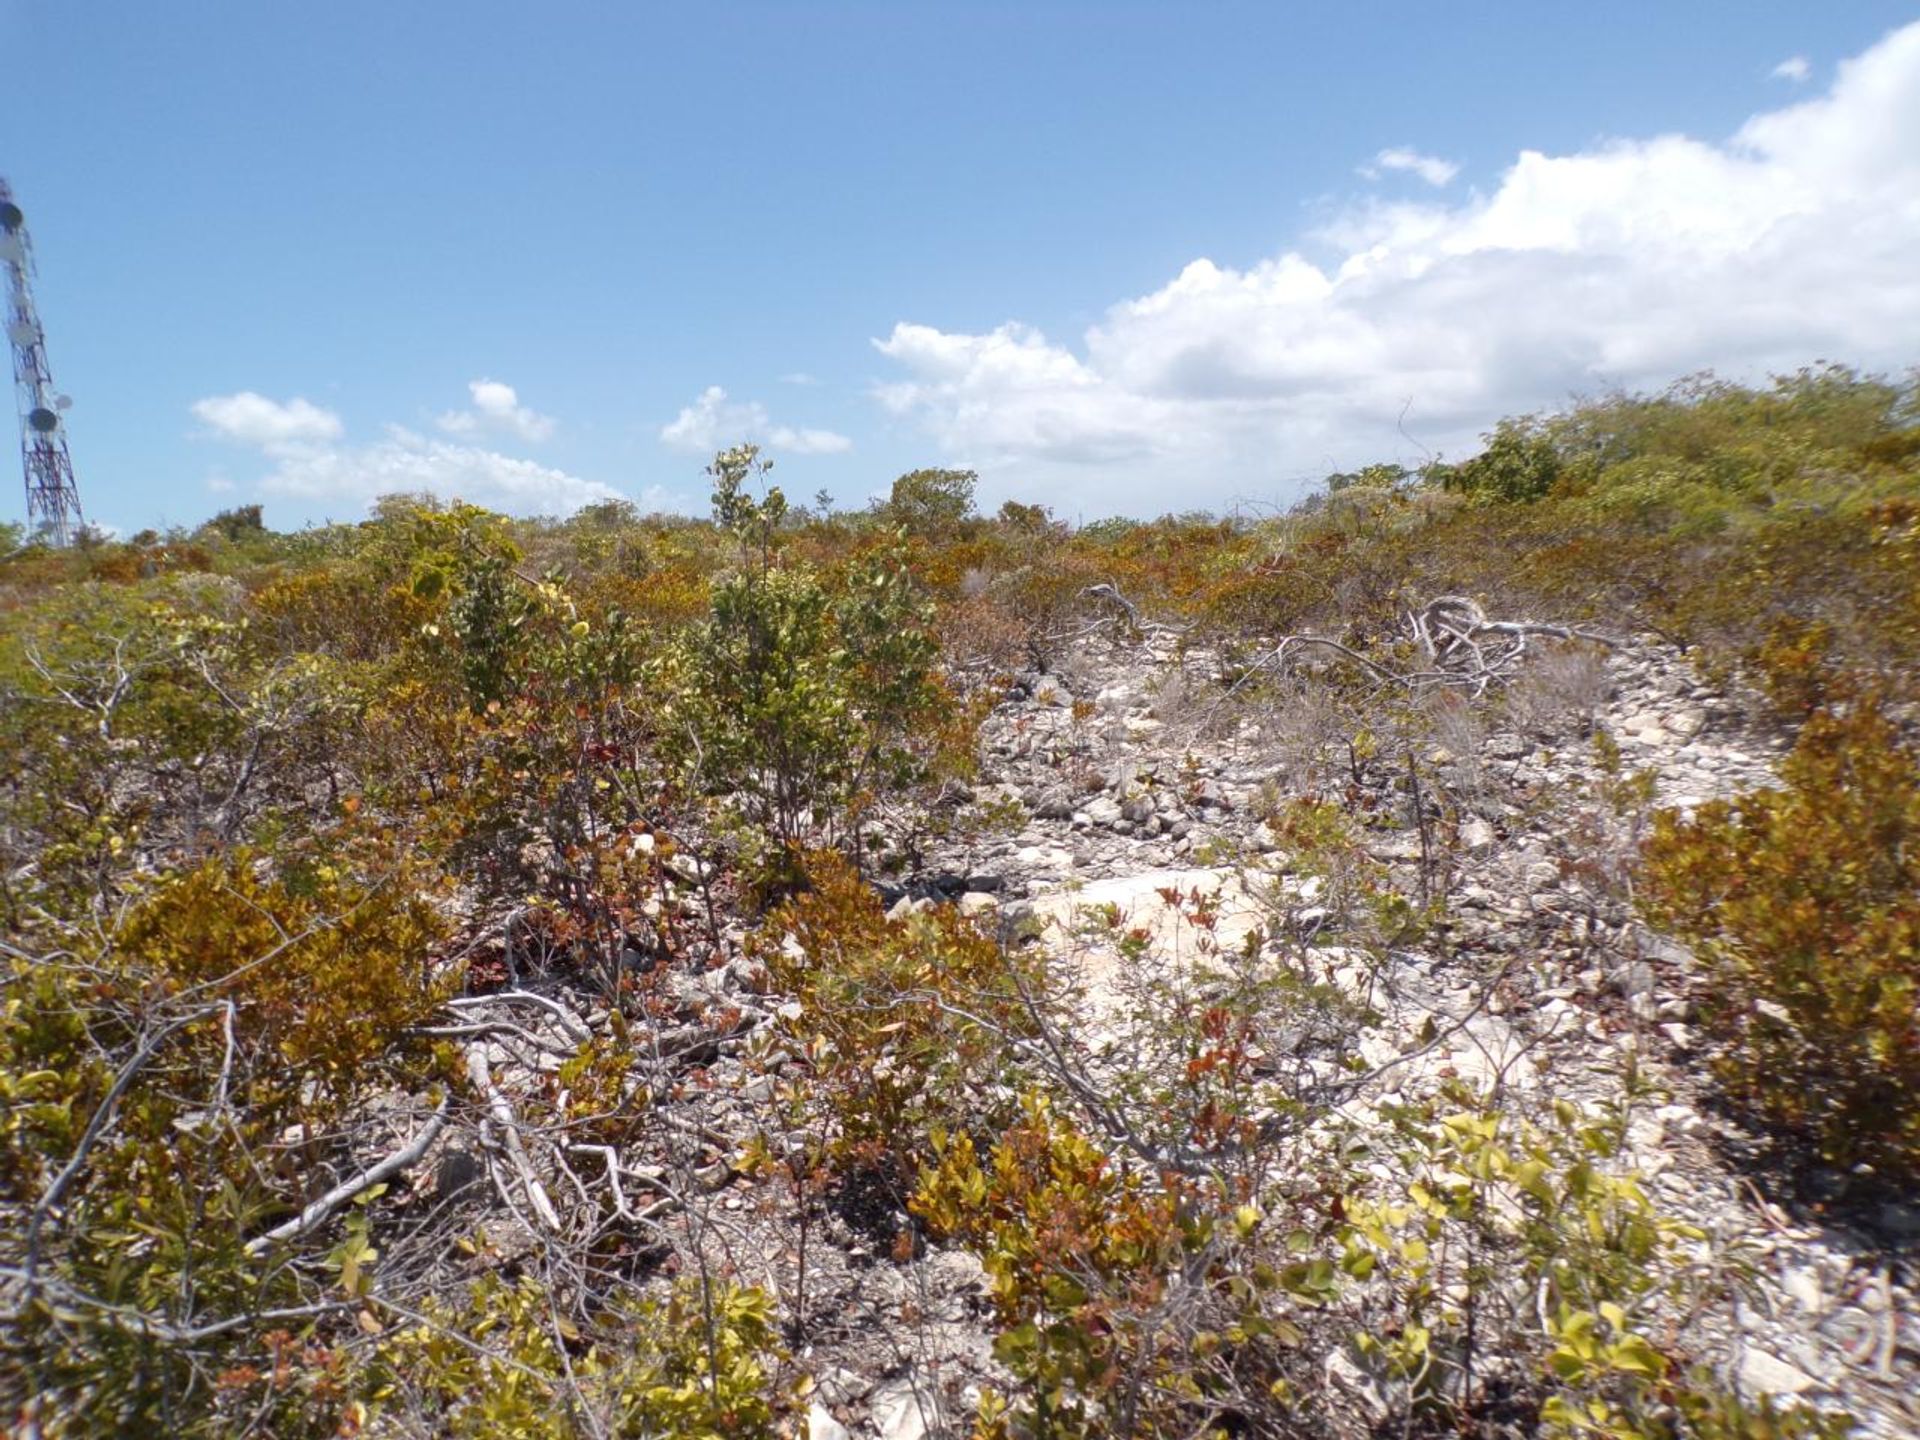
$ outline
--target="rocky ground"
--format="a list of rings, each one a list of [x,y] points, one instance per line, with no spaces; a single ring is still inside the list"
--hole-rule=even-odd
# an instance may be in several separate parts
[[[1268,816],[1290,794],[1335,797],[1364,823],[1364,847],[1405,892],[1445,899],[1449,919],[1434,941],[1364,975],[1324,946],[1328,980],[1364,991],[1373,1018],[1360,1049],[1373,1065],[1421,1051],[1346,1113],[1364,1122],[1367,1105],[1422,1076],[1448,1072],[1513,1094],[1583,1098],[1606,1088],[1630,1057],[1661,1094],[1637,1110],[1628,1139],[1662,1209],[1735,1249],[1753,1269],[1748,1295],[1705,1324],[1719,1364],[1743,1386],[1851,1409],[1869,1436],[1920,1435],[1920,1306],[1911,1284],[1920,1247],[1920,1205],[1884,1202],[1865,1213],[1773,1198],[1757,1142],[1712,1109],[1693,1020],[1698,982],[1685,949],[1640,927],[1624,902],[1625,865],[1654,806],[1689,807],[1765,783],[1784,744],[1746,700],[1706,685],[1676,652],[1653,644],[1549,656],[1506,695],[1438,709],[1408,773],[1344,751],[1329,717],[1304,706],[1222,706],[1222,659],[1163,639],[1089,642],[1046,673],[1026,674],[987,722],[969,813],[999,820],[918,838],[922,866],[890,895],[898,909],[952,903],[1052,948],[1085,979],[1094,1017],[1136,963],[1075,931],[1085,907],[1109,905],[1155,937],[1146,964],[1181,965],[1182,930],[1161,892],[1198,890],[1218,897],[1227,942],[1270,918],[1277,883],[1294,927],[1316,925],[1317,879],[1278,877]],[[742,1016],[684,1101],[688,1162],[711,1202],[673,1222],[698,1249],[788,1296],[804,1291],[811,1320],[795,1357],[815,1378],[812,1433],[905,1439],[962,1431],[974,1388],[990,1371],[991,1328],[979,1262],[962,1253],[914,1253],[903,1219],[843,1195],[803,1237],[776,1182],[742,1178],[729,1163],[730,1146],[777,1127],[778,1064],[751,1032],[782,1003],[746,960],[678,981],[689,1017],[726,1007]],[[1610,770],[1589,735],[1595,726],[1618,740],[1620,766]],[[1651,775],[1648,795],[1622,782],[1637,770]]]
[[[1635,1120],[1630,1139],[1664,1209],[1744,1248],[1759,1281],[1751,1303],[1737,1304],[1724,1337],[1727,1361],[1746,1386],[1851,1407],[1869,1434],[1920,1434],[1920,1312],[1909,1284],[1920,1245],[1920,1205],[1892,1202],[1830,1221],[1770,1199],[1739,1162],[1755,1145],[1708,1108],[1691,1024],[1697,981],[1684,948],[1634,923],[1608,870],[1631,853],[1649,805],[1614,814],[1584,795],[1609,781],[1586,734],[1597,725],[1618,740],[1622,768],[1651,776],[1650,805],[1688,808],[1767,783],[1786,739],[1757,719],[1758,706],[1704,683],[1676,651],[1648,642],[1598,661],[1548,660],[1559,672],[1525,678],[1507,703],[1466,706],[1426,752],[1435,782],[1467,815],[1448,840],[1445,888],[1455,918],[1446,954],[1396,954],[1403,973],[1387,977],[1378,1057],[1410,1044],[1430,1014],[1463,1023],[1448,1049],[1428,1062],[1483,1081],[1577,1096],[1631,1054],[1668,1099]],[[984,777],[1033,815],[1020,834],[966,855],[964,870],[1007,877],[999,903],[1024,891],[1044,913],[1068,895],[1079,904],[1115,901],[1150,918],[1171,871],[1183,885],[1210,874],[1231,886],[1232,867],[1194,867],[1212,852],[1255,857],[1274,845],[1259,817],[1274,794],[1327,789],[1331,778],[1284,716],[1235,719],[1224,737],[1210,705],[1213,657],[1163,643],[1088,651],[1060,676],[1033,676],[986,728]],[[1404,794],[1372,801],[1369,850],[1414,890],[1422,849]],[[1483,1014],[1466,1015],[1488,976],[1518,955]]]

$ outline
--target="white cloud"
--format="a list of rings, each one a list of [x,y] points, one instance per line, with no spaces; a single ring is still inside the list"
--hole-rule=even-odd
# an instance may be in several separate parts
[[[672,447],[698,453],[709,453],[737,443],[752,442],[792,454],[844,453],[853,447],[850,438],[829,430],[773,424],[764,406],[755,401],[732,402],[722,386],[707,386],[691,405],[685,407],[658,433],[661,440]]]
[[[819,378],[806,371],[796,371],[779,376],[780,383],[789,385],[805,387],[816,387],[823,383]]]
[[[768,433],[768,442],[771,448],[793,454],[836,454],[851,451],[853,442],[846,436],[826,429],[803,427],[774,426]]]
[[[826,429],[797,427],[773,423],[763,405],[756,401],[738,402],[730,400],[724,388],[710,385],[659,432],[662,441],[676,448],[704,453],[747,440],[791,454],[843,453],[853,448],[851,439]]]
[[[878,387],[880,401],[896,414],[918,414],[949,451],[1071,462],[1128,460],[1151,455],[1177,417],[1165,402],[1116,385],[1032,328],[1009,322],[987,335],[952,335],[926,326],[901,323],[886,340],[875,342],[881,352],[913,373],[916,379]]]
[[[622,497],[620,492],[600,482],[582,479],[558,469],[475,446],[434,439],[394,426],[384,439],[369,445],[348,447],[317,445],[284,449],[277,454],[277,466],[260,482],[263,493],[310,501],[331,501],[364,504],[382,495],[399,492],[427,492],[444,499],[458,498],[493,509],[518,514],[567,514],[587,504]]]
[[[1808,59],[1801,55],[1795,55],[1779,63],[1770,73],[1770,78],[1783,79],[1795,84],[1805,83],[1810,77],[1812,68]]]
[[[444,412],[436,422],[441,429],[450,433],[466,435],[488,430],[512,434],[523,440],[536,443],[550,438],[555,428],[555,420],[520,404],[515,388],[503,382],[483,378],[469,382],[468,386],[472,399],[472,410]]]
[[[1456,203],[1356,204],[1294,250],[1239,268],[1196,259],[1157,292],[1117,303],[1072,348],[1015,322],[975,335],[901,322],[875,345],[902,373],[874,391],[884,407],[925,427],[955,462],[982,467],[994,491],[1043,495],[1068,513],[1157,512],[1252,495],[1286,499],[1311,478],[1382,458],[1420,459],[1398,421],[1423,445],[1460,456],[1497,417],[1558,404],[1575,392],[1657,385],[1703,366],[1752,377],[1830,357],[1885,369],[1913,363],[1920,323],[1920,77],[1920,24],[1913,24],[1840,66],[1829,93],[1756,116],[1720,143],[1676,135],[1608,142],[1565,156],[1522,150],[1492,191]]]
[[[762,407],[751,404],[743,405],[728,401],[724,387],[707,386],[691,405],[682,408],[675,419],[662,427],[658,437],[665,443],[679,449],[700,452],[715,451],[746,437],[750,430],[764,429],[767,415]]]
[[[654,483],[644,488],[634,502],[642,514],[695,514],[705,512],[711,498],[704,492],[697,496],[685,491],[673,490]]]
[[[398,426],[390,427],[384,439],[369,445],[341,445],[344,428],[337,416],[298,398],[283,405],[250,392],[196,401],[191,411],[220,436],[255,446],[273,467],[259,482],[260,493],[310,501],[360,505],[391,492],[427,492],[445,499],[456,498],[511,513],[567,513],[594,502],[622,497],[610,486],[480,447],[426,437]],[[500,386],[507,394],[495,411],[506,416],[518,408],[510,387]],[[208,478],[209,490],[230,491],[235,487],[223,474]],[[472,387],[477,407],[486,405],[481,388],[494,382],[478,382]]]
[[[1382,149],[1375,157],[1372,167],[1364,167],[1360,173],[1374,179],[1377,170],[1412,172],[1429,185],[1437,188],[1446,186],[1459,173],[1459,165],[1441,158],[1423,154],[1406,147]]]
[[[229,395],[207,397],[194,403],[190,411],[220,437],[244,443],[265,446],[291,442],[330,440],[342,435],[343,425],[336,414],[298,397],[282,404],[249,390]]]

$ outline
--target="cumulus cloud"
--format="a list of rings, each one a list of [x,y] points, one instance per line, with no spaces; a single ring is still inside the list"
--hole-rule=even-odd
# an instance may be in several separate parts
[[[682,408],[674,420],[663,426],[658,434],[662,442],[679,449],[703,452],[719,449],[753,430],[766,428],[766,413],[760,405],[731,403],[724,388],[717,386],[707,386],[691,405]]]
[[[437,420],[438,427],[449,433],[464,435],[490,431],[510,434],[529,442],[539,442],[551,437],[556,421],[521,404],[514,386],[496,380],[483,378],[468,382],[472,405],[470,409],[443,413]]]
[[[910,371],[915,378],[878,387],[880,402],[896,414],[920,416],[949,451],[970,454],[981,449],[1001,456],[1072,462],[1098,462],[1147,458],[1171,438],[1168,427],[1178,422],[1177,409],[1163,398],[1128,390],[1030,327],[1010,322],[985,335],[947,334],[928,326],[900,323],[887,339],[874,342],[882,353]]]
[[[1375,157],[1371,166],[1362,168],[1361,173],[1369,178],[1376,178],[1379,171],[1399,171],[1413,173],[1429,185],[1437,188],[1446,186],[1458,174],[1459,165],[1438,157],[1427,155],[1405,147],[1382,149]]]
[[[1156,292],[1117,303],[1072,346],[1014,322],[980,335],[903,322],[874,344],[902,372],[875,389],[884,407],[925,427],[956,462],[985,469],[992,489],[1035,493],[1097,513],[1177,509],[1247,496],[1284,500],[1324,473],[1390,457],[1469,453],[1494,419],[1617,386],[1650,387],[1705,366],[1748,377],[1833,357],[1883,369],[1912,363],[1920,321],[1920,117],[1920,24],[1913,24],[1840,66],[1828,93],[1755,116],[1720,142],[1676,135],[1614,140],[1562,156],[1522,150],[1491,191],[1454,203],[1358,204],[1288,251],[1240,268],[1197,258]]]
[[[267,446],[292,442],[323,441],[337,438],[344,432],[339,416],[298,396],[282,404],[250,390],[228,395],[207,397],[192,404],[191,412],[219,437],[248,444]]]
[[[1795,84],[1803,83],[1811,77],[1811,64],[1805,56],[1794,55],[1776,65],[1770,73],[1771,78],[1783,79]]]
[[[591,503],[622,498],[620,492],[600,482],[585,480],[558,469],[479,447],[427,437],[395,425],[381,441],[361,446],[312,446],[279,452],[276,466],[260,483],[264,493],[310,501],[365,503],[387,493],[426,492],[444,499],[457,498],[513,514],[567,514]]]
[[[394,425],[381,440],[364,445],[340,444],[345,430],[338,416],[300,399],[281,404],[251,392],[196,401],[191,410],[216,435],[254,446],[273,466],[259,482],[260,493],[305,501],[362,505],[382,495],[398,492],[427,492],[445,499],[458,498],[513,514],[569,513],[587,504],[622,497],[610,486],[475,445],[434,439]],[[477,411],[492,403],[495,414],[507,418],[508,428],[520,428],[512,416],[520,409],[510,387],[497,386],[506,396],[482,392],[495,381],[472,385]],[[225,491],[235,487],[223,474],[209,478],[209,489]],[[534,416],[545,428],[540,435],[550,432],[551,422]]]
[[[852,449],[853,442],[846,436],[826,429],[805,427],[774,426],[768,433],[768,443],[771,448],[793,454],[826,454],[843,453]]]
[[[853,448],[851,439],[830,430],[773,424],[764,406],[755,401],[739,402],[731,400],[724,388],[716,385],[707,387],[692,404],[682,408],[674,420],[662,427],[658,437],[673,448],[707,454],[736,443],[751,442],[791,454],[818,454],[843,453]]]

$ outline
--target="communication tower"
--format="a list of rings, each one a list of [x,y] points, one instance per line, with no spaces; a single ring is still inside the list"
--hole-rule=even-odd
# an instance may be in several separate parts
[[[72,543],[84,525],[65,432],[64,415],[72,401],[55,391],[47,358],[44,333],[33,302],[29,282],[33,267],[32,250],[23,215],[5,179],[0,177],[0,262],[7,274],[10,301],[6,316],[21,425],[28,530],[33,537],[61,547]]]

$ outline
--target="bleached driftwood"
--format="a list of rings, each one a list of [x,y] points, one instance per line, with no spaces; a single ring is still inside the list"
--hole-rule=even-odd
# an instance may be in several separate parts
[[[521,1139],[518,1121],[510,1103],[494,1082],[483,1044],[471,1044],[466,1051],[467,1070],[470,1081],[485,1098],[498,1140],[541,1227],[549,1233],[558,1233],[561,1228],[560,1219],[544,1186],[533,1168]],[[501,1185],[503,1199],[512,1207],[512,1198]]]
[[[318,1227],[357,1196],[417,1163],[447,1123],[448,1100],[443,1098],[427,1121],[408,1144],[332,1188],[305,1207],[298,1215],[247,1242],[245,1249],[249,1255],[258,1255],[275,1243],[299,1237]]]
[[[1478,698],[1491,686],[1513,680],[1535,637],[1588,641],[1613,650],[1624,643],[1606,634],[1581,627],[1531,620],[1497,620],[1489,618],[1479,603],[1465,596],[1438,596],[1420,610],[1407,612],[1406,623],[1410,638],[1428,663],[1422,669],[1400,670],[1331,638],[1306,634],[1285,635],[1268,655],[1252,666],[1230,687],[1215,709],[1261,673],[1284,670],[1293,654],[1312,648],[1331,652],[1367,672],[1383,687],[1400,687],[1412,694],[1439,688],[1466,689]]]

